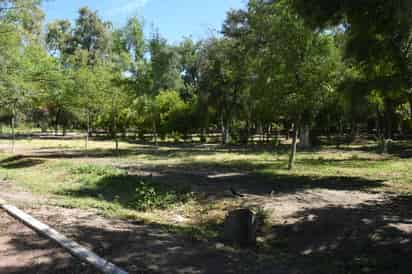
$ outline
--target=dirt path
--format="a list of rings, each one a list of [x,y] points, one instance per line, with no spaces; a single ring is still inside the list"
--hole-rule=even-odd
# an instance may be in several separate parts
[[[0,211],[0,273],[16,274],[39,273],[65,273],[69,274],[82,273],[96,273],[96,272],[72,257],[66,252],[49,241],[42,238],[29,229],[12,218],[2,211]]]

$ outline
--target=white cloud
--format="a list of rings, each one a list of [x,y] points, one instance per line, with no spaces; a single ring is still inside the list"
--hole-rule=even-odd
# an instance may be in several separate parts
[[[119,0],[117,1],[112,1],[116,4],[114,4],[104,12],[107,16],[112,17],[116,16],[127,15],[129,14],[137,11],[144,7],[150,0]]]

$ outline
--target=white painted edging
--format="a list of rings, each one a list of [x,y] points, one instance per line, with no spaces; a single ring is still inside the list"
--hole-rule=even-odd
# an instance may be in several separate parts
[[[42,235],[52,240],[65,249],[74,256],[87,263],[93,266],[98,270],[105,274],[129,274],[125,271],[97,255],[91,251],[71,240],[66,237],[55,230],[37,220],[31,216],[25,213],[14,206],[5,204],[5,202],[0,199],[0,207],[4,209],[7,213],[18,220],[31,228]]]

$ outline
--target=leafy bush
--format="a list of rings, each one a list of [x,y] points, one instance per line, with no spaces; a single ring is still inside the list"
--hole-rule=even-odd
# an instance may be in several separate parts
[[[195,127],[196,120],[194,112],[195,101],[186,102],[182,99],[177,91],[171,90],[162,91],[156,96],[155,101],[157,108],[159,116],[159,126],[158,130],[160,135],[165,134],[163,135],[170,134],[174,135],[178,133],[184,136],[189,134],[190,130]],[[181,139],[181,136],[178,137]],[[177,141],[175,137],[175,141]]]
[[[137,176],[129,175],[124,170],[109,166],[83,165],[71,169],[76,176],[77,183],[82,186],[78,189],[71,190],[64,192],[65,195],[93,197],[101,201],[105,201],[114,203],[132,209],[143,211],[154,209],[163,209],[180,202],[184,202],[188,200],[190,196],[188,189],[171,187],[163,184],[158,184],[150,180],[147,180]]]
[[[182,202],[188,199],[189,195],[184,192],[162,190],[159,185],[149,182],[145,181],[141,181],[136,189],[134,194],[130,200],[128,204],[129,207],[136,210],[146,211],[152,209],[163,209],[169,207],[169,206],[178,202]]]
[[[103,176],[116,175],[120,175],[125,174],[125,171],[119,169],[114,167],[108,166],[87,165],[80,165],[82,166],[75,167],[71,169],[71,173],[78,175],[90,175]]]

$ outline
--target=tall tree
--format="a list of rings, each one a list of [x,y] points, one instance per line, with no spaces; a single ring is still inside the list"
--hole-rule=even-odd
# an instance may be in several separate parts
[[[385,119],[386,123],[385,138],[391,138],[392,126],[391,122],[394,111],[394,99],[401,92],[406,101],[410,93],[409,91],[412,87],[412,61],[411,57],[412,49],[412,2],[408,0],[390,1],[381,0],[367,1],[343,1],[335,0],[329,1],[313,0],[309,1],[293,0],[293,5],[311,27],[321,29],[330,25],[339,26],[344,30],[347,36],[346,57],[353,59],[363,74],[362,84],[364,90],[371,93],[377,90],[381,92],[386,104]]]
[[[288,1],[277,1],[271,4],[261,0],[257,0],[249,2],[249,16],[248,20],[257,42],[260,69],[257,76],[260,86],[264,85],[267,92],[266,96],[271,97],[281,111],[292,123],[293,138],[289,163],[289,168],[292,169],[295,158],[298,134],[299,129],[303,132],[301,140],[305,145],[308,132],[325,99],[334,89],[334,69],[339,58],[338,54],[334,49],[333,39],[321,32],[316,32],[305,26],[304,22],[294,11]]]
[[[97,12],[92,11],[86,7],[79,9],[79,16],[76,20],[76,24],[73,33],[73,41],[75,50],[84,50],[88,52],[88,64],[93,65],[99,61],[103,61],[108,59],[110,55],[111,46],[111,39],[110,24],[104,21],[98,16]]]

